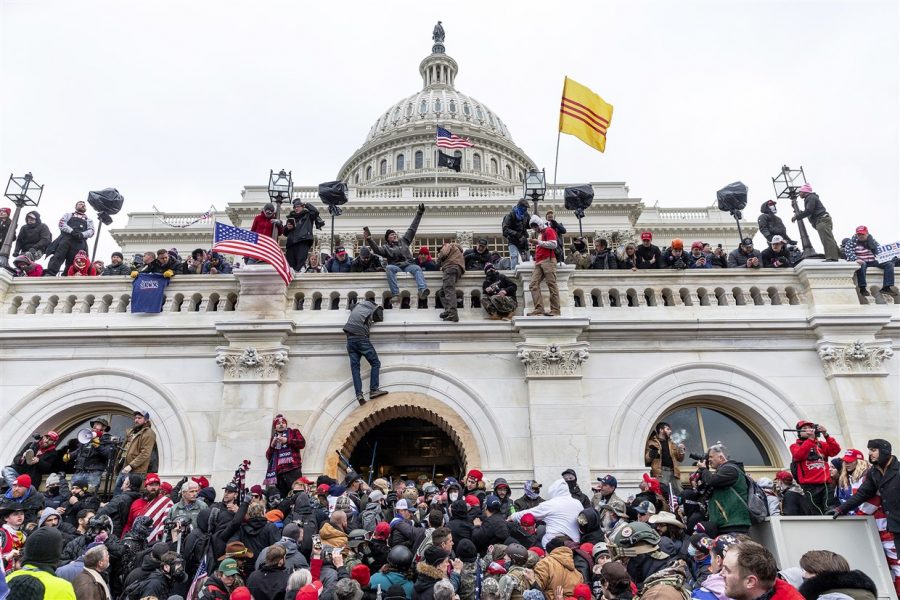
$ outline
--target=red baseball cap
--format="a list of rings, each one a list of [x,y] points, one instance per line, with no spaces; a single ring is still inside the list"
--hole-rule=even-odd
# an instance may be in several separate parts
[[[544,558],[546,555],[546,551],[538,546],[534,546],[527,549],[531,552],[533,552],[539,556],[539,557]]]
[[[199,485],[201,489],[209,487],[209,482],[207,478],[203,476],[196,477],[192,477],[191,480],[195,482]]]
[[[55,431],[50,430],[52,431],[48,431],[45,435],[49,438],[55,442],[57,442],[60,438],[59,434]]]
[[[479,500],[476,496],[472,495],[469,495],[465,497],[465,501],[467,505],[471,507],[475,507],[480,506],[480,504]]]
[[[144,481],[145,485],[148,484],[154,483],[158,484],[162,483],[159,477],[156,473],[148,473]]]
[[[850,463],[859,460],[866,460],[862,452],[856,449],[847,449],[842,458],[845,463]]]
[[[160,486],[162,491],[166,494],[172,493],[173,487],[170,483],[166,482],[161,482]]]
[[[467,474],[467,477],[471,477],[475,479],[477,481],[481,481],[483,478],[483,473],[479,470],[475,469],[471,469]]]
[[[640,238],[642,241],[645,240],[652,240],[652,233],[649,231],[645,231],[640,234]]]
[[[694,248],[701,249],[703,248],[703,242],[699,241],[694,241],[691,246],[692,251]]]
[[[307,477],[303,476],[294,481],[294,483],[298,483],[296,482],[302,483],[308,485],[315,483],[307,478]]]
[[[373,534],[373,538],[381,540],[385,540],[389,537],[391,529],[389,523],[382,521],[377,524]]]
[[[316,494],[319,495],[325,495],[329,494],[330,486],[324,483],[319,485],[316,489]]]
[[[522,516],[520,520],[521,525],[528,527],[532,527],[536,525],[536,519],[532,514],[528,513]]]
[[[866,226],[862,225],[856,228],[856,234],[868,234],[868,230]]]

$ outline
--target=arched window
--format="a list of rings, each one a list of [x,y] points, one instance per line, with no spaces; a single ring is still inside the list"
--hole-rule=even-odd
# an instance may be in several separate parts
[[[405,158],[403,154],[398,154],[396,158],[396,166],[395,171],[399,172],[404,170],[405,166]]]
[[[366,169],[366,179],[367,181],[371,179],[372,177],[372,168],[371,166],[367,166]]]
[[[730,457],[750,467],[764,467],[773,465],[771,457],[760,437],[747,425],[734,416],[727,414],[720,407],[701,404],[693,404],[686,406],[682,406],[664,415],[660,420],[669,423],[673,429],[672,438],[674,442],[684,444],[688,453],[703,454],[712,445],[720,441],[726,445]]]
[[[357,184],[358,184],[360,179],[360,175],[358,171],[354,176],[354,183]]]
[[[510,180],[512,179],[512,170],[511,166],[507,165],[506,164],[505,170],[506,174],[506,178]]]
[[[485,120],[484,119],[484,114],[482,109],[480,106],[476,106],[476,117],[481,121]]]
[[[490,162],[490,172],[495,175],[499,173],[498,167],[498,163],[496,159],[491,157]]]
[[[416,151],[414,155],[414,169],[422,169],[424,166],[424,155],[422,151]]]
[[[473,156],[473,169],[476,171],[481,171],[482,169],[482,159],[480,154],[476,153]]]
[[[393,119],[391,119],[395,122],[399,120],[401,115],[401,110],[398,105],[398,107],[394,109],[393,115]]]
[[[427,114],[428,110],[428,105],[427,100],[423,99],[420,101],[419,112],[422,116],[423,115]]]
[[[410,102],[406,107],[405,113],[406,117],[411,117],[413,114],[413,106]]]
[[[383,175],[382,176],[387,174],[387,166],[388,164],[386,159],[382,159],[379,164],[379,175]]]
[[[457,105],[455,100],[451,99],[449,102],[449,112],[453,114],[457,113]]]
[[[470,106],[467,102],[463,104],[463,112],[467,117],[471,116],[471,108]]]
[[[434,111],[437,113],[441,113],[443,109],[443,105],[441,99],[438,98],[434,100]]]

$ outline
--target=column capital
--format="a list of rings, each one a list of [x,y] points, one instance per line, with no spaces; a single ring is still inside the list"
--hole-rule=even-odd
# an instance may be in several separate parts
[[[535,379],[576,379],[582,377],[582,365],[590,356],[588,350],[589,344],[584,342],[565,344],[557,344],[553,343],[544,345],[524,343],[517,344],[518,351],[517,356],[525,366],[526,372],[526,380]]]
[[[860,340],[847,343],[819,342],[818,347],[818,353],[828,378],[839,376],[888,376],[887,372],[883,367],[884,361],[889,360],[895,355],[889,343],[873,342],[866,343]]]
[[[224,370],[226,381],[266,382],[279,382],[282,368],[289,362],[288,348],[284,346],[259,350],[251,346],[241,349],[222,347],[217,348],[216,364]]]

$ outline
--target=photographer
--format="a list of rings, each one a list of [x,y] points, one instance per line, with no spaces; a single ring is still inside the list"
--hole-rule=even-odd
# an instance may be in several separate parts
[[[650,467],[651,471],[650,476],[658,479],[663,486],[672,485],[672,490],[677,494],[681,493],[681,486],[680,477],[681,473],[679,463],[684,460],[685,454],[684,444],[676,444],[671,440],[672,428],[667,422],[659,422],[656,426],[655,431],[648,440],[646,444],[644,458],[645,466]]]
[[[802,419],[796,424],[797,441],[790,446],[792,461],[791,469],[798,484],[803,488],[806,499],[806,515],[824,515],[827,510],[829,471],[827,460],[840,452],[841,447],[833,437],[829,436],[825,427]],[[822,440],[818,439],[821,434]]]
[[[300,198],[293,200],[293,211],[289,214],[284,231],[287,237],[286,248],[286,259],[293,270],[299,272],[304,266],[313,243],[313,227],[320,230],[324,225],[324,221],[320,218],[318,209],[310,203],[304,203]]]
[[[750,514],[747,502],[749,489],[742,465],[729,459],[725,445],[715,444],[709,448],[707,454],[708,460],[698,461],[700,485],[706,487],[709,494],[708,507],[709,526],[705,529],[709,535],[727,533],[747,533],[751,524]]]

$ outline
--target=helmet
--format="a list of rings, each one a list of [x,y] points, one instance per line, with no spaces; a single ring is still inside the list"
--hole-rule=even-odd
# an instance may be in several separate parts
[[[399,571],[404,572],[408,570],[412,564],[413,559],[413,555],[411,550],[405,546],[399,545],[391,548],[389,552],[388,551],[387,561],[392,567]]]
[[[655,552],[658,548],[660,537],[659,533],[654,530],[647,523],[637,522],[629,522],[618,527],[609,535],[609,544],[611,555],[614,551],[617,556],[635,556]]]
[[[423,492],[424,495],[435,494],[439,492],[439,490],[436,485],[430,484],[429,484],[425,486],[424,485]]]
[[[336,499],[335,504],[335,510],[340,510],[345,512],[349,514],[352,510],[352,501],[346,496],[341,496]]]
[[[354,529],[349,532],[348,537],[348,546],[351,548],[355,548],[361,544],[369,541],[369,532],[364,529]]]

